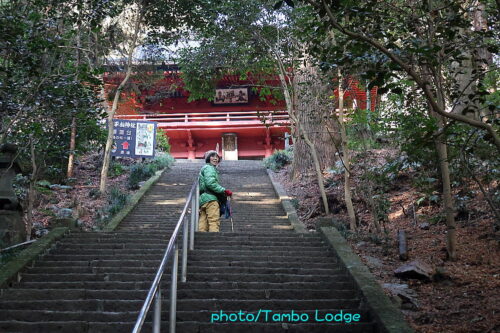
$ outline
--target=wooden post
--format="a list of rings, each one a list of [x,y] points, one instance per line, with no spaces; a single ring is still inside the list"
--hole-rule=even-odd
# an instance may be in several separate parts
[[[408,258],[407,246],[406,235],[404,230],[398,230],[398,234],[399,254],[399,258],[402,260],[407,260]]]

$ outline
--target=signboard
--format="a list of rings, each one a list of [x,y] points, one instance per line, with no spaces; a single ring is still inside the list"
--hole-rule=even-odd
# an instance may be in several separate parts
[[[157,123],[148,121],[122,120],[114,120],[112,156],[117,156],[137,158],[153,158],[155,154],[156,136],[156,129]]]
[[[248,88],[244,87],[245,88],[225,89],[216,89],[214,100],[214,104],[248,104],[249,100]]]

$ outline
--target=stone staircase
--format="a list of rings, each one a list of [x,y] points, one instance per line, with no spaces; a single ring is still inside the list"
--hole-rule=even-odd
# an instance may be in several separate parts
[[[234,194],[231,204],[234,218],[234,234],[229,220],[222,220],[221,233],[197,233],[195,237],[195,249],[189,256],[187,282],[178,285],[177,332],[378,332],[378,328],[367,311],[354,284],[317,233],[297,234],[291,227],[264,168],[256,161],[223,161],[220,168],[222,185],[232,190]],[[135,321],[169,238],[184,204],[186,196],[202,164],[178,161],[172,170],[162,176],[114,233],[73,233],[61,241],[55,249],[22,274],[22,280],[10,289],[4,290],[0,300],[0,333],[29,332],[130,332]],[[168,275],[164,278],[163,331],[168,331],[168,289],[170,280]],[[348,321],[346,313],[359,315],[359,321],[348,323],[336,322],[333,316],[341,310]],[[240,311],[245,320],[253,318],[255,322],[231,321]],[[147,317],[143,332],[151,332],[150,317]],[[282,316],[293,314],[292,321]],[[333,319],[330,323],[315,320]]]

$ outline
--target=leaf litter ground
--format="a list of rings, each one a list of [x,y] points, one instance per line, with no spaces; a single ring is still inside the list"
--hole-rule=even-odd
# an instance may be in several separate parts
[[[385,283],[407,284],[414,291],[416,305],[402,302],[385,290],[402,310],[407,320],[416,331],[421,333],[448,332],[452,333],[489,332],[500,332],[500,304],[499,235],[493,231],[493,217],[481,194],[476,195],[469,203],[472,213],[465,218],[457,219],[458,253],[458,260],[453,262],[446,260],[446,228],[443,222],[434,223],[433,217],[439,215],[440,209],[438,205],[414,205],[420,195],[411,185],[412,173],[401,176],[386,194],[391,206],[388,216],[389,220],[384,224],[386,232],[376,235],[373,231],[372,223],[373,218],[362,198],[355,192],[353,199],[359,226],[359,234],[347,233],[348,241],[353,249],[368,267],[381,285]],[[284,186],[290,196],[296,199],[297,210],[300,218],[307,228],[314,230],[317,218],[323,215],[319,190],[315,177],[303,177],[293,182],[289,180],[289,166],[272,176]],[[432,282],[424,282],[416,279],[402,280],[394,276],[394,270],[405,263],[398,258],[397,230],[405,230],[408,240],[409,261],[417,259],[440,271],[439,278]],[[325,178],[333,178],[326,182],[339,185],[328,187],[328,196],[333,217],[341,223],[347,224],[348,219],[343,199],[343,175],[324,174]],[[374,164],[385,163],[385,158],[395,153],[387,150],[372,151]],[[360,170],[353,169],[353,184],[358,187]]]

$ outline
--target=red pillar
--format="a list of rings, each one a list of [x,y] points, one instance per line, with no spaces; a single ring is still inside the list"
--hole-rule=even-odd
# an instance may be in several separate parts
[[[273,148],[271,140],[270,133],[269,129],[266,129],[265,149],[265,157],[267,157],[271,156],[273,152]]]
[[[191,131],[188,130],[188,138],[187,143],[188,143],[187,147],[188,155],[188,159],[194,159],[196,158],[195,153],[196,155],[196,148],[194,144],[194,141],[192,137]]]

